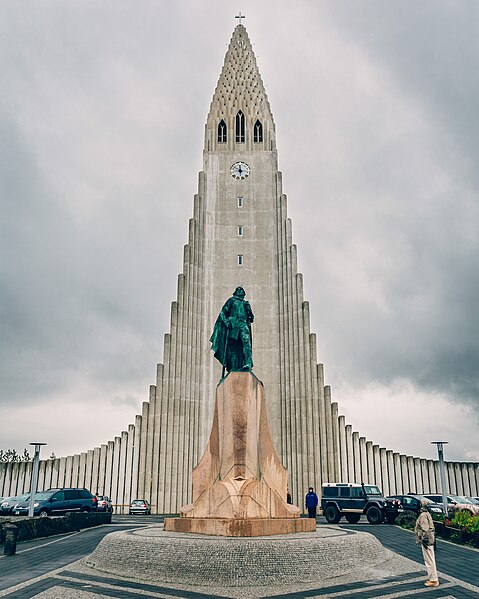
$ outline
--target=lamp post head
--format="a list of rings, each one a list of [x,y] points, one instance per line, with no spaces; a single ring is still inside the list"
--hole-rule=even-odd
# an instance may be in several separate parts
[[[28,444],[36,446],[35,447],[35,453],[40,453],[41,447],[42,446],[47,445],[47,443],[39,442],[31,442]]]

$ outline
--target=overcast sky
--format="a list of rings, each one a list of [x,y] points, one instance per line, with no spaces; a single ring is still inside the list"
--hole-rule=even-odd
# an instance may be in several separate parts
[[[318,356],[341,412],[354,429],[384,447],[424,457],[436,456],[430,440],[448,440],[446,459],[479,460],[479,253],[479,3],[475,0],[369,0],[222,1],[44,0],[2,0],[0,26],[0,448],[24,448],[31,440],[48,442],[43,454],[63,455],[87,450],[111,439],[132,422],[155,379],[176,286],[202,156],[204,125],[238,10],[242,10],[275,118],[280,166],[312,316],[312,329],[318,333]]]

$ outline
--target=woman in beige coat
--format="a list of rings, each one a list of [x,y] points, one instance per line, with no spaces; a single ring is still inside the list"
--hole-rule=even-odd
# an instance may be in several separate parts
[[[436,568],[434,544],[435,544],[435,530],[432,518],[427,508],[429,501],[426,499],[421,499],[421,511],[417,519],[415,527],[416,542],[421,544],[424,560],[428,575],[428,579],[424,584],[428,587],[434,587],[439,586],[438,576]]]

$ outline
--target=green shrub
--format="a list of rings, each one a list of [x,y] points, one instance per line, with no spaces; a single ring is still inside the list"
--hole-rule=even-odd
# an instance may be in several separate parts
[[[444,523],[445,517],[444,518],[444,513],[432,512],[431,513],[431,514],[433,521]]]
[[[397,525],[407,529],[414,529],[416,520],[417,518],[416,514],[415,514],[410,511],[406,511],[399,514],[396,519],[396,523]]]
[[[477,516],[473,516],[469,525],[468,526],[468,532],[472,533],[473,534],[479,534],[479,515]]]
[[[454,515],[451,521],[451,525],[458,528],[465,529],[469,532],[470,530],[470,526],[472,525],[474,518],[469,511],[465,510],[458,510]],[[475,519],[477,520],[477,516]]]

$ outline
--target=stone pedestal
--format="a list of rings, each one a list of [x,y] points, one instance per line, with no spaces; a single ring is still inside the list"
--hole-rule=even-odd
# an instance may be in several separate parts
[[[276,454],[269,431],[262,383],[251,372],[231,372],[217,387],[215,408],[211,434],[204,454],[192,474],[193,503],[182,507],[180,511],[180,518],[165,518],[165,531],[190,532],[210,535],[233,536],[255,536],[314,531],[316,526],[315,519],[301,519],[299,508],[286,503],[287,485],[287,472]]]

